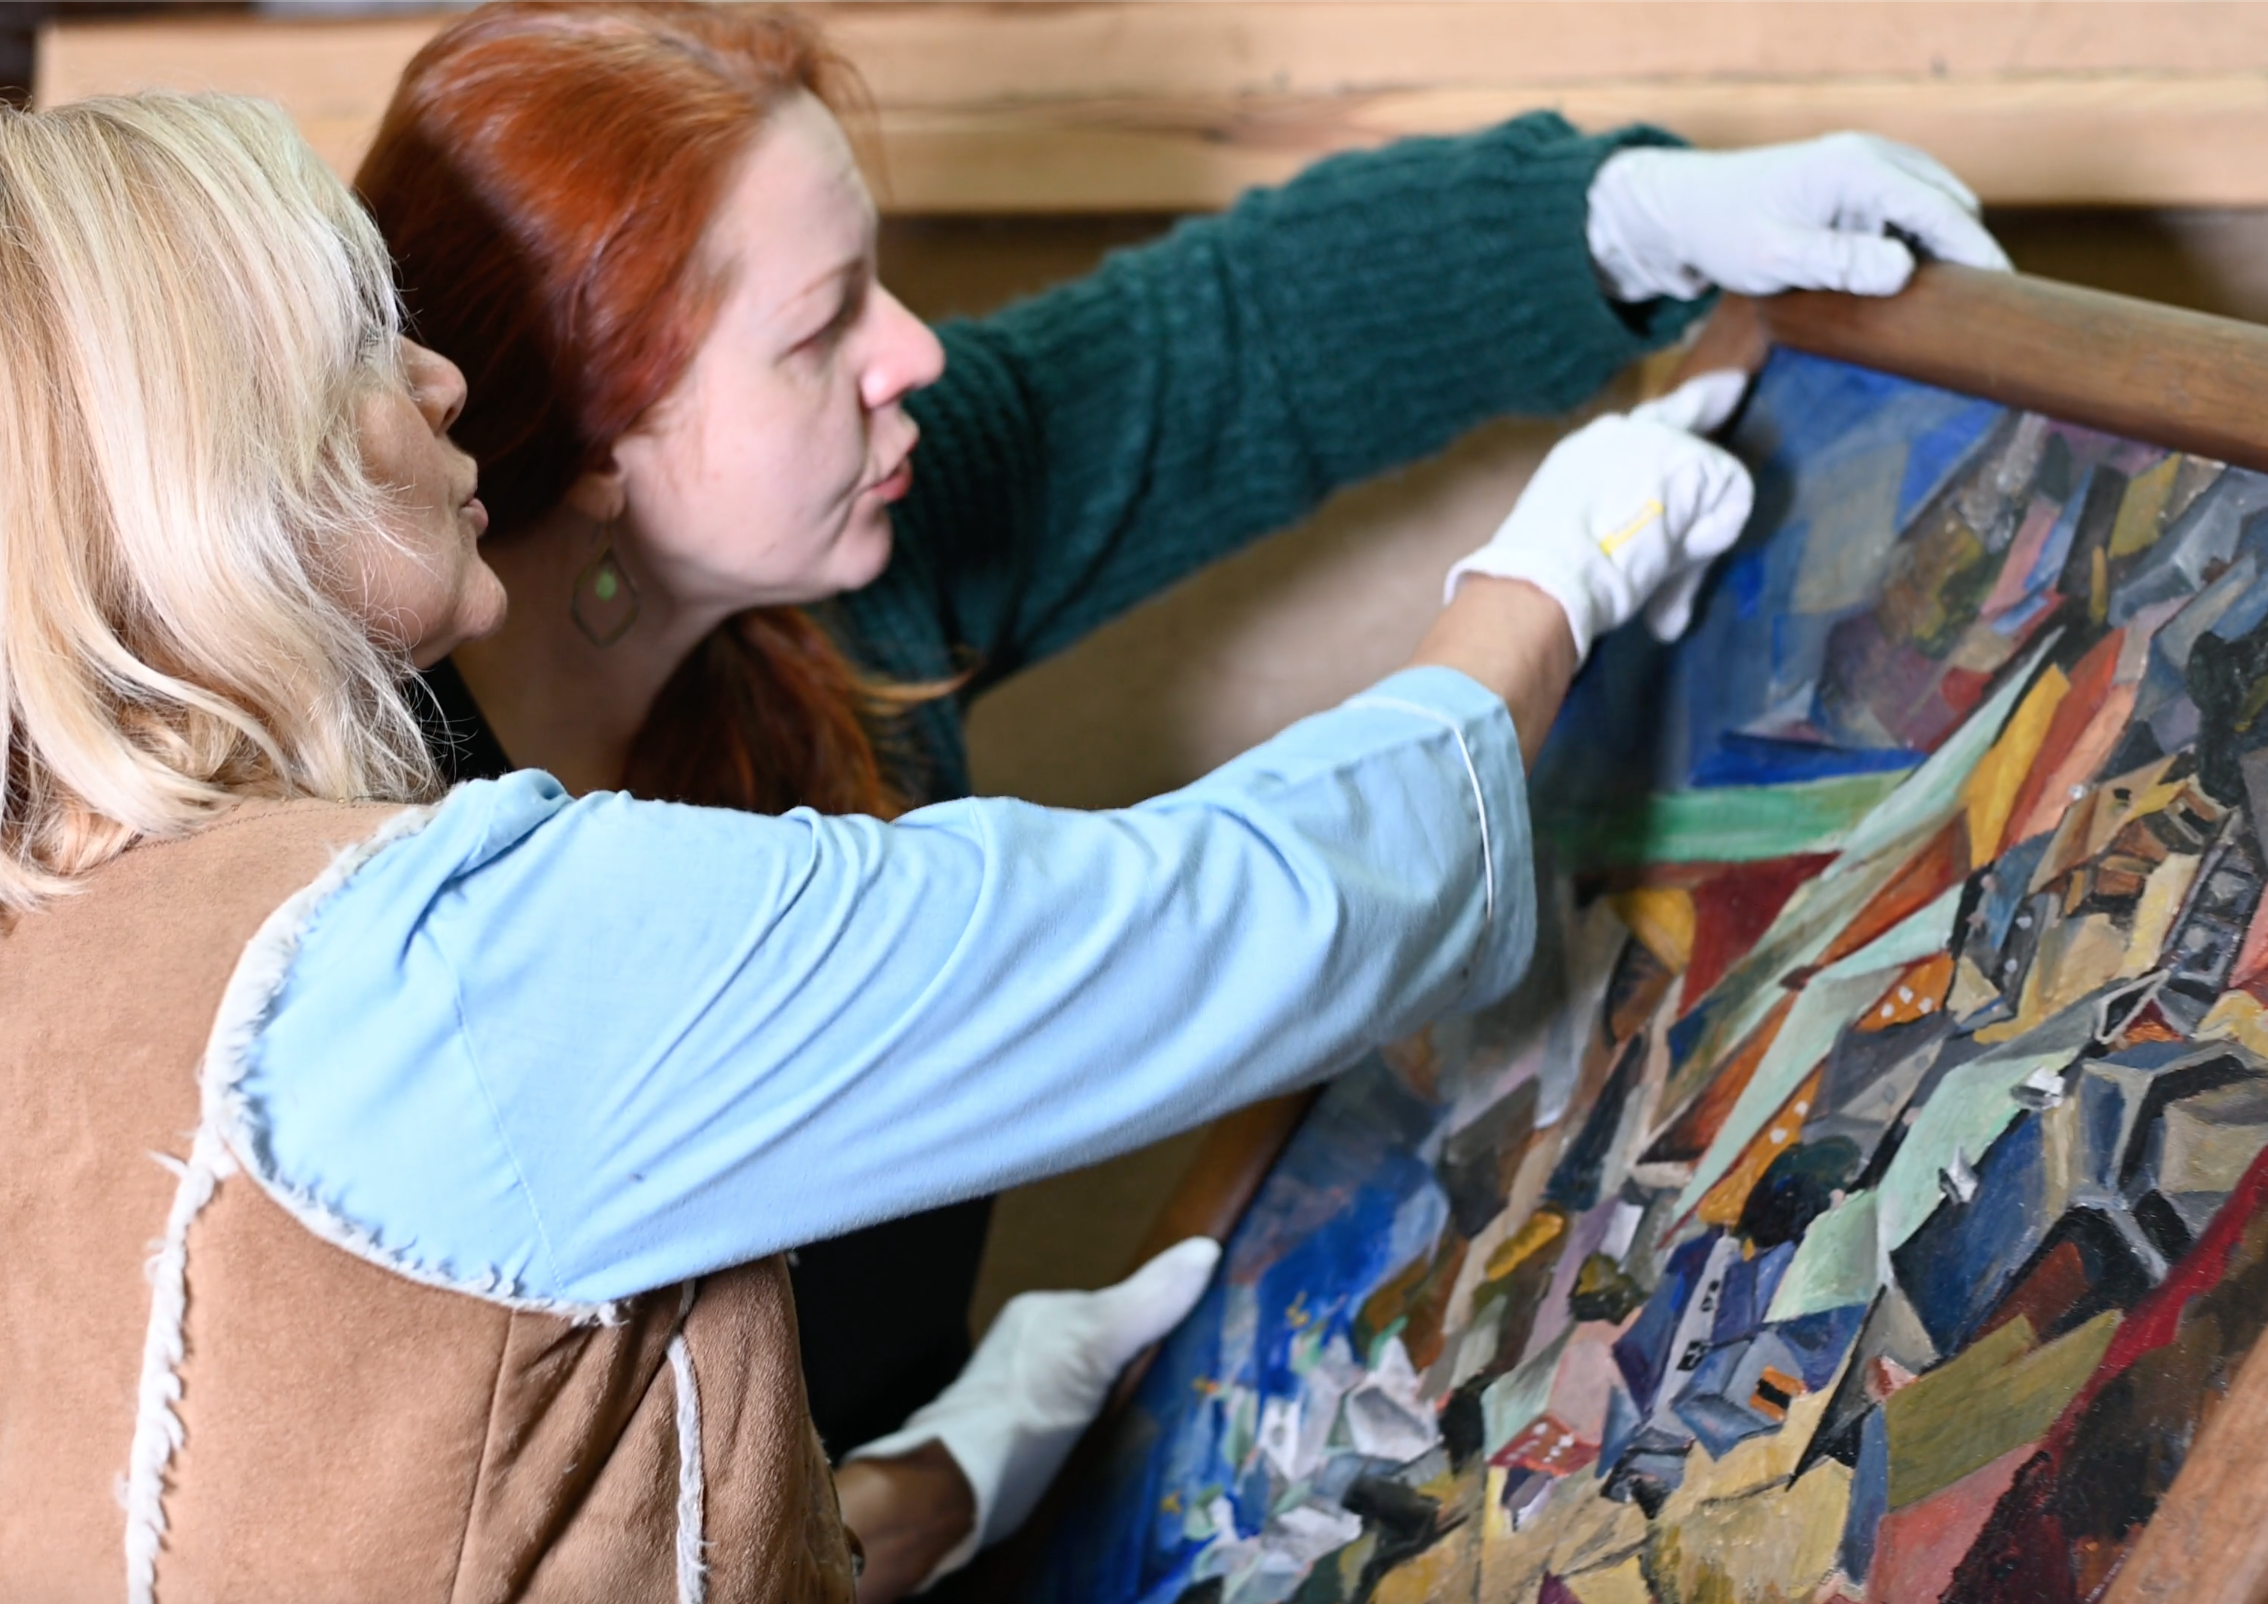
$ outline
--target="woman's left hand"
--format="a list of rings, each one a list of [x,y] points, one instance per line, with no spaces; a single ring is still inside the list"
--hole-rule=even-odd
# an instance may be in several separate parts
[[[1755,296],[1802,288],[1888,296],[1904,286],[1916,263],[1910,240],[1932,258],[2006,271],[2010,260],[1979,221],[1979,199],[1944,166],[1920,150],[1869,134],[1845,132],[1799,143],[1728,152],[1652,147],[1627,149],[1606,160],[1590,187],[1587,235],[1593,257],[1618,299],[1693,298],[1712,286]]]
[[[958,1379],[896,1432],[851,1452],[842,1477],[864,1465],[897,1462],[940,1445],[965,1478],[974,1503],[974,1518],[949,1550],[928,1568],[922,1586],[961,1566],[982,1546],[1011,1534],[1028,1517],[1129,1360],[1178,1325],[1203,1294],[1222,1252],[1217,1242],[1192,1237],[1151,1259],[1128,1279],[1099,1292],[1025,1292],[1007,1303]],[[845,1516],[874,1557],[877,1536],[859,1525],[846,1487]]]

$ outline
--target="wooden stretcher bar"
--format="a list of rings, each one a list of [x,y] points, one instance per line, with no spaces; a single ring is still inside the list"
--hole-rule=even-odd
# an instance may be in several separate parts
[[[1731,317],[1755,317],[1761,340],[1888,372],[2164,447],[2268,472],[2268,328],[2033,277],[1932,264],[1897,298],[1872,299],[1804,292],[1748,303]]]

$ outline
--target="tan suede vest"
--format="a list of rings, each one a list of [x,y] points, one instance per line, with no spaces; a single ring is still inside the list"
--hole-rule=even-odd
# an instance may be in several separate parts
[[[628,1302],[609,1325],[565,1318],[414,1280],[357,1254],[351,1238],[265,1191],[210,1092],[235,1038],[215,1020],[284,973],[296,922],[377,833],[415,823],[396,809],[254,804],[188,840],[137,847],[0,936],[0,1599],[16,1604],[154,1598],[165,1604],[473,1604],[492,1600],[848,1602],[854,1583],[831,1477],[808,1417],[788,1277],[776,1258]]]

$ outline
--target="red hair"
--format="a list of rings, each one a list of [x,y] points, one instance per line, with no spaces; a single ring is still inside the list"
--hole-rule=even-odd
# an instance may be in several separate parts
[[[555,508],[579,474],[607,463],[613,443],[677,384],[710,326],[717,286],[693,269],[698,244],[737,160],[781,100],[807,91],[839,111],[864,99],[855,75],[807,23],[781,10],[692,3],[641,5],[524,0],[484,7],[438,33],[409,63],[356,180],[393,254],[416,336],[464,369],[471,393],[452,435],[481,463],[483,499],[504,539]],[[697,648],[661,693],[633,744],[622,784],[641,795],[774,812],[798,805],[889,816],[905,807],[876,752],[874,730],[919,693],[865,683],[820,626],[796,608],[762,608],[737,615]]]

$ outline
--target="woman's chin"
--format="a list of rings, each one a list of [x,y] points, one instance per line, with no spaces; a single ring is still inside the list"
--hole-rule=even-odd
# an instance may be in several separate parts
[[[830,566],[834,592],[861,590],[877,580],[888,566],[893,547],[892,531],[887,512],[883,511],[870,520],[861,519],[846,531],[835,550],[835,560]]]

